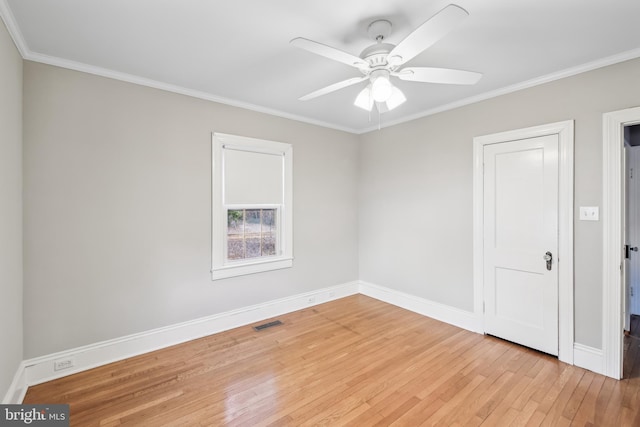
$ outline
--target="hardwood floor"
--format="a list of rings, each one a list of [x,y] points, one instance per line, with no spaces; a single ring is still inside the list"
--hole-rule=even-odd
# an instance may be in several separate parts
[[[30,388],[24,403],[70,403],[72,426],[144,426],[187,425],[298,426],[307,425],[400,426],[510,426],[564,425],[587,426],[640,426],[640,339],[626,337],[625,380],[618,381],[558,362],[556,358],[495,338],[471,333],[361,295],[357,295],[278,317],[284,324],[255,333],[250,325],[98,368]]]

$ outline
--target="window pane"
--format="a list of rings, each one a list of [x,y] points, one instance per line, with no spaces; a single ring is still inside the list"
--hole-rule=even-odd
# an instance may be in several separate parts
[[[232,260],[237,259],[243,259],[245,251],[244,246],[244,210],[229,210],[227,215],[228,219],[227,245],[228,259]]]
[[[273,235],[263,235],[262,240],[262,255],[264,256],[275,255],[276,253],[275,242],[276,242],[275,237],[275,235],[271,234]]]
[[[275,232],[276,209],[266,209],[262,211],[262,228],[263,232]]]
[[[228,210],[228,234],[243,234],[244,230],[244,210]]]
[[[258,209],[245,210],[245,221],[246,233],[260,233],[260,213],[262,212]]]
[[[246,258],[252,258],[261,256],[260,237],[259,232],[250,236],[247,236],[246,243]]]
[[[276,209],[266,209],[262,211],[262,255],[265,256],[276,255]]]
[[[277,209],[247,209],[245,210],[228,210],[227,214],[228,220],[227,245],[227,260],[233,260],[262,257],[263,256],[272,256],[277,254],[277,239],[276,235],[277,231]]]

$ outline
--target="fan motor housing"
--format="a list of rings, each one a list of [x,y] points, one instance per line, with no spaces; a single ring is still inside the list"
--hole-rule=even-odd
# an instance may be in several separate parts
[[[388,65],[387,60],[388,55],[393,49],[396,45],[385,43],[376,43],[364,49],[360,55],[360,57],[369,63],[371,67],[379,67]]]

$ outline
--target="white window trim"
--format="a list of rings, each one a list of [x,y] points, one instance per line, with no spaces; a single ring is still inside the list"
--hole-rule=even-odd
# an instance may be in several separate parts
[[[292,179],[292,148],[290,144],[226,134],[218,133],[212,133],[212,221],[211,235],[212,247],[212,265],[211,270],[212,280],[216,280],[243,275],[251,274],[292,267],[293,263],[293,227],[292,214],[293,210]],[[224,200],[224,148],[282,156],[283,162],[283,205],[266,205],[262,204],[248,205],[225,205]],[[278,227],[277,246],[279,254],[269,257],[230,261],[226,260],[227,209],[242,208],[261,208],[278,208]]]

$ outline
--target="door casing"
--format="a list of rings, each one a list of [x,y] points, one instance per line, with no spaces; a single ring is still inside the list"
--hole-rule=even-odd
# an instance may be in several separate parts
[[[484,230],[483,206],[484,200],[483,171],[483,158],[485,145],[550,135],[558,135],[559,143],[559,211],[558,224],[559,230],[558,265],[558,280],[559,328],[558,359],[566,363],[573,364],[574,356],[574,317],[573,268],[573,189],[574,177],[573,168],[574,146],[574,121],[570,120],[476,137],[473,141],[474,147],[473,229],[474,277],[474,312],[482,332],[485,332],[484,323],[484,258],[483,254]]]

